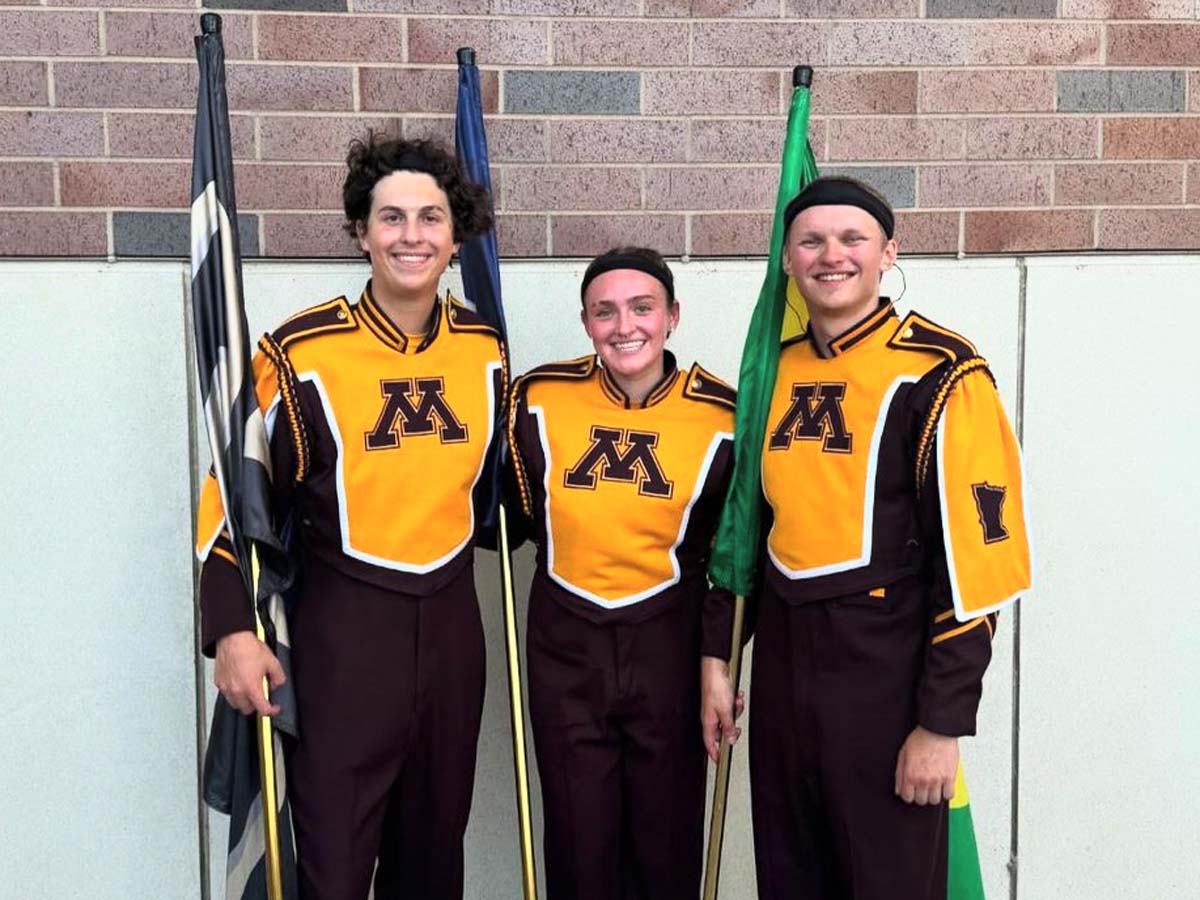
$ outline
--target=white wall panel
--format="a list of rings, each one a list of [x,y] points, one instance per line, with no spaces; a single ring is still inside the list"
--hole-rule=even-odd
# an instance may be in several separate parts
[[[1200,767],[1200,608],[1195,599],[1200,576],[1200,473],[1195,446],[1200,427],[1200,366],[1194,345],[1200,322],[1196,285],[1200,280],[1200,260],[1165,257],[1118,257],[1107,259],[1045,259],[1029,263],[1025,435],[1037,552],[1037,582],[1033,599],[1022,610],[1019,836],[1019,897],[1033,900],[1061,898],[1187,900],[1200,896]]]

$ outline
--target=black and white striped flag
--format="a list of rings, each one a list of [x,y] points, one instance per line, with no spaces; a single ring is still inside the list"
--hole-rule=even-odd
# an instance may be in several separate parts
[[[249,597],[255,596],[267,639],[290,680],[283,691],[272,691],[272,699],[283,711],[273,718],[283,897],[297,897],[294,847],[279,731],[295,734],[295,701],[291,690],[287,630],[281,593],[288,581],[286,557],[273,525],[270,503],[271,468],[267,428],[256,397],[243,299],[223,50],[219,15],[202,15],[202,34],[196,40],[199,80],[193,163],[191,219],[192,304],[198,381],[212,457],[213,473],[219,487],[226,527]],[[204,799],[211,807],[230,816],[229,848],[225,897],[229,900],[267,900],[265,831],[255,717],[242,715],[218,697],[204,767]],[[251,571],[252,547],[256,550],[262,567],[257,580]]]

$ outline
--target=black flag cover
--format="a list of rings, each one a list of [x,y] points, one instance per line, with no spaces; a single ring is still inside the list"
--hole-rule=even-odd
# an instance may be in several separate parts
[[[202,15],[202,35],[196,38],[199,84],[194,146],[191,217],[192,302],[198,382],[213,462],[212,474],[218,484],[227,534],[235,550],[248,598],[254,594],[251,547],[256,548],[261,565],[256,599],[267,640],[290,680],[282,691],[272,691],[272,701],[283,709],[273,720],[282,876],[285,899],[298,897],[294,848],[279,731],[296,735],[295,700],[291,691],[287,631],[281,594],[290,580],[285,552],[274,530],[269,499],[271,473],[267,431],[256,397],[243,299],[223,51],[219,15]],[[264,821],[254,716],[242,715],[218,697],[204,765],[204,799],[211,807],[230,816],[226,900],[267,898]]]

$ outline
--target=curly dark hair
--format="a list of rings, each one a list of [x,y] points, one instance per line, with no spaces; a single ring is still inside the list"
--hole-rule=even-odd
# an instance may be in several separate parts
[[[446,194],[449,201],[455,243],[462,243],[488,231],[493,226],[492,201],[486,188],[467,179],[455,158],[441,143],[430,140],[405,140],[369,131],[365,138],[352,141],[347,157],[348,170],[343,187],[343,204],[346,221],[344,228],[352,237],[356,237],[359,223],[365,223],[370,213],[373,189],[381,179],[396,171],[414,171],[428,173]]]

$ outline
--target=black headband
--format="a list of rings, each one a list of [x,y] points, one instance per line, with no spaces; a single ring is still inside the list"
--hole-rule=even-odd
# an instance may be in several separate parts
[[[591,262],[585,272],[581,286],[581,299],[585,296],[588,285],[599,275],[615,270],[630,269],[640,271],[651,276],[663,284],[666,289],[669,302],[673,303],[675,299],[673,277],[670,268],[664,263],[656,264],[643,256],[628,254],[604,254]]]
[[[842,176],[823,176],[813,181],[787,205],[784,215],[784,233],[785,237],[794,219],[804,210],[813,206],[832,205],[847,205],[857,207],[865,211],[878,221],[888,239],[893,238],[895,222],[894,214],[888,202],[873,188],[855,179]]]

